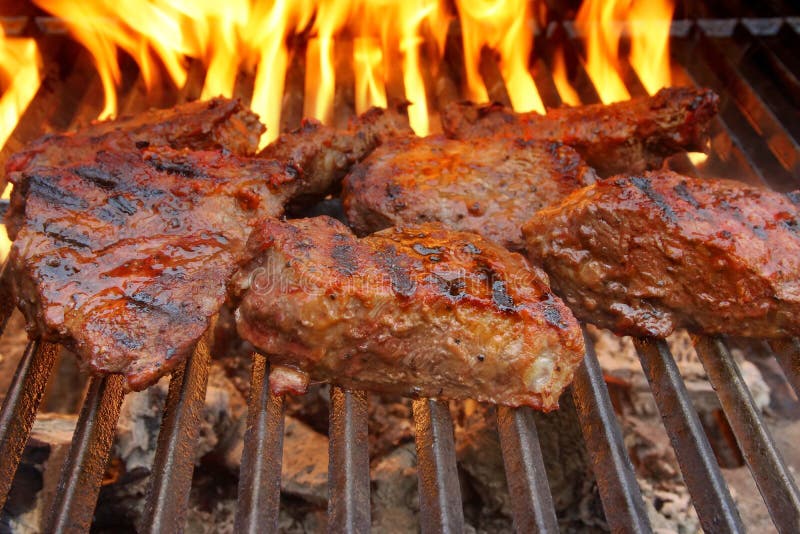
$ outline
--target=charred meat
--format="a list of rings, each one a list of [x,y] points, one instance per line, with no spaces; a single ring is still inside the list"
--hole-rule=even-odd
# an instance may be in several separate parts
[[[395,138],[378,148],[346,177],[343,186],[343,201],[348,221],[360,236],[388,227],[437,221],[452,229],[475,232],[512,250],[523,250],[523,241],[520,227],[539,209],[559,202],[571,192],[595,181],[595,174],[572,148],[551,141],[530,141],[495,136],[484,139],[451,140],[439,136]]]
[[[239,334],[270,357],[270,362],[294,369],[295,380],[284,370],[271,386],[275,392],[300,389],[308,378],[359,388],[421,396],[467,398],[513,406],[528,405],[545,410],[556,409],[559,395],[570,381],[584,351],[581,331],[570,310],[550,291],[545,274],[528,266],[522,257],[474,234],[447,230],[437,224],[388,229],[358,240],[346,226],[328,217],[288,221],[266,220],[253,232],[247,247],[251,258],[231,281],[232,298],[239,302],[236,314]]]
[[[573,193],[559,206],[539,211],[523,228],[530,258],[546,269],[557,293],[563,297],[579,318],[622,334],[664,337],[680,326],[698,333],[777,338],[800,335],[800,209],[785,195],[724,180],[697,180],[669,172],[652,172],[639,175],[612,177]]]
[[[32,143],[9,159],[6,168],[7,175],[37,166],[57,167],[94,158],[95,153],[102,150],[132,150],[149,146],[163,146],[201,150],[224,149],[240,155],[252,154],[257,150],[259,138],[265,129],[255,114],[243,107],[238,100],[216,98],[211,100],[193,102],[162,110],[150,110],[133,116],[95,123],[77,132],[46,135]]]
[[[353,119],[346,130],[340,130],[324,125],[313,119],[304,119],[300,128],[295,131],[283,134],[260,153],[261,157],[287,162],[303,170],[305,176],[320,183],[335,184],[339,182],[355,163],[359,162],[385,141],[396,136],[414,135],[403,109],[393,110],[374,108]],[[318,196],[327,191],[309,191]]]
[[[653,96],[607,105],[601,104],[553,109],[545,115],[534,113],[516,113],[497,104],[479,105],[468,103],[453,104],[445,109],[442,115],[443,129],[448,136],[459,139],[472,138],[487,138],[499,135],[532,139],[560,141],[576,149],[587,162],[602,176],[628,172],[637,172],[660,167],[664,158],[682,151],[703,151],[707,149],[709,121],[717,114],[718,96],[710,90],[677,87],[663,89]]]
[[[143,389],[168,372],[186,357],[226,298],[226,285],[244,251],[253,221],[264,216],[280,216],[288,199],[323,185],[307,179],[291,165],[266,159],[239,157],[226,152],[178,151],[164,147],[139,151],[100,151],[91,161],[64,167],[34,167],[16,174],[14,196],[25,200],[23,208],[12,213],[14,226],[20,229],[10,255],[16,300],[35,336],[66,343],[94,373],[124,373],[129,389]]]

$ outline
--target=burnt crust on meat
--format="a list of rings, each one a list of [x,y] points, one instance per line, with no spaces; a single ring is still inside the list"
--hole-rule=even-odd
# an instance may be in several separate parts
[[[252,154],[256,151],[260,137],[266,128],[259,122],[257,115],[245,108],[238,99],[230,99],[220,97],[205,101],[197,101],[165,109],[155,109],[136,114],[111,120],[96,122],[76,132],[46,135],[36,140],[9,158],[6,167],[6,179],[13,173],[37,166],[62,166],[84,160],[92,161],[95,153],[101,150],[131,150],[159,146],[200,150],[224,149],[240,155]]]
[[[800,208],[788,196],[726,180],[699,180],[664,171],[609,178],[571,194],[561,205],[538,212],[523,228],[530,260],[538,263],[549,273],[554,288],[580,319],[614,330],[617,334],[664,337],[680,326],[696,333],[778,338],[800,335]]]
[[[460,139],[504,136],[560,141],[576,149],[586,161],[604,177],[620,173],[638,172],[661,167],[664,158],[683,151],[706,151],[708,147],[708,127],[718,108],[718,97],[712,90],[681,87],[663,88],[651,97],[639,98],[607,105],[599,104],[551,109],[544,116],[534,112],[516,113],[498,104],[481,105],[470,103],[456,103],[446,107],[441,116],[443,130],[448,137]]]
[[[396,136],[404,136],[414,134],[409,125],[404,105],[392,109],[372,108],[361,115],[350,120],[345,130],[339,130],[325,125],[314,119],[303,119],[300,127],[292,132],[283,134],[259,153],[260,157],[288,162],[302,170],[309,179],[316,179],[319,183],[338,184],[351,167],[372,152],[379,145]],[[317,197],[324,196],[329,190],[309,191],[309,195]]]
[[[448,230],[437,224],[391,228],[358,240],[345,225],[328,217],[284,221],[265,219],[254,231],[248,243],[250,258],[231,281],[231,297],[238,305],[236,315],[239,334],[270,357],[272,364],[290,367],[314,380],[329,381],[343,386],[427,397],[468,398],[514,406],[529,405],[546,411],[556,408],[560,393],[568,385],[584,351],[581,329],[568,308],[550,291],[545,274],[527,264],[523,258],[475,234]]]
[[[191,351],[226,298],[226,284],[241,258],[252,223],[263,216],[280,216],[287,199],[321,185],[307,181],[300,171],[285,163],[215,151],[187,151],[160,147],[136,151],[99,151],[92,160],[64,167],[33,167],[19,173],[14,195],[25,200],[24,207],[13,214],[19,231],[9,256],[15,301],[26,317],[31,335],[67,345],[94,373],[123,373],[128,388],[139,391],[176,367]]]
[[[437,221],[452,229],[475,232],[512,250],[523,250],[523,241],[520,227],[539,209],[559,202],[571,192],[596,181],[594,170],[587,166],[575,150],[557,142],[495,137],[480,139],[452,140],[440,136],[395,138],[379,147],[361,163],[355,166],[343,182],[342,198],[348,222],[360,236],[388,227]]]

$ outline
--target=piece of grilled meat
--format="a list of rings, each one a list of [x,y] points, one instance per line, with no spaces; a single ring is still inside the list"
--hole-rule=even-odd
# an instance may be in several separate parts
[[[538,209],[559,202],[571,192],[595,181],[595,172],[584,163],[575,150],[556,142],[494,137],[483,139],[451,140],[440,136],[396,138],[379,147],[346,177],[343,184],[343,201],[348,221],[360,236],[385,228],[431,221],[443,222],[450,229],[476,232],[512,250],[523,250],[523,241],[520,228]]]
[[[660,167],[664,158],[682,151],[706,151],[708,142],[708,123],[717,113],[718,96],[712,90],[677,87],[662,89],[654,96],[606,105],[601,104],[553,109],[542,115],[535,113],[516,113],[498,104],[482,105],[459,103],[447,106],[441,116],[444,133],[453,138],[486,138],[498,135],[560,141],[575,148],[602,177],[627,172],[637,172]]]
[[[143,389],[171,370],[186,357],[226,298],[226,285],[244,251],[252,222],[263,216],[281,216],[284,204],[292,197],[327,186],[310,180],[293,166],[271,160],[241,157],[218,151],[180,151],[162,147],[141,151],[100,151],[92,161],[64,167],[35,167],[16,174],[15,197],[25,198],[24,209],[13,212],[19,231],[10,255],[16,301],[28,320],[29,330],[45,339],[65,343],[96,373],[124,373],[129,389]]]
[[[314,380],[329,381],[349,387],[431,397],[468,398],[514,406],[528,405],[545,410],[556,409],[559,395],[568,384],[584,352],[581,330],[569,309],[550,291],[545,273],[528,266],[523,258],[473,233],[450,231],[437,224],[392,228],[358,240],[345,225],[328,216],[287,221],[266,220],[256,228],[248,243],[250,260],[231,280],[231,296],[240,303],[236,312],[239,334],[270,357],[273,363],[290,367]],[[304,380],[288,383],[285,371],[280,384],[272,383],[273,390],[297,389]]]
[[[6,167],[7,180],[12,173],[38,166],[58,167],[85,160],[91,161],[99,150],[131,150],[144,147],[165,145],[174,148],[188,148],[200,150],[225,149],[240,155],[253,154],[257,149],[260,136],[265,129],[255,114],[243,107],[239,101],[220,97],[205,101],[197,101],[162,110],[151,110],[132,116],[94,123],[76,132],[46,135],[33,142],[9,158]]]
[[[649,172],[641,175],[611,177],[572,194],[559,206],[541,210],[523,228],[530,259],[545,268],[557,293],[564,298],[579,318],[622,334],[664,337],[680,326],[699,333],[775,338],[800,335],[800,210],[787,196],[731,181],[690,179],[671,172]]]
[[[303,170],[304,175],[320,183],[337,184],[356,162],[360,161],[372,152],[380,144],[396,136],[413,135],[403,108],[393,109],[372,108],[366,112],[350,121],[346,130],[340,130],[324,125],[313,119],[304,119],[300,127],[296,130],[282,135],[260,152],[259,156],[289,163]]]

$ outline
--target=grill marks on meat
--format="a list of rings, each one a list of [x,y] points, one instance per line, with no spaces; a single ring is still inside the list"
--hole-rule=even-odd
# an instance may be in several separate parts
[[[238,329],[242,337],[270,356],[272,363],[291,367],[314,380],[329,381],[349,387],[433,397],[470,398],[515,406],[524,404],[547,410],[557,407],[558,396],[570,381],[584,351],[580,329],[570,310],[550,291],[545,274],[527,265],[523,258],[472,233],[449,231],[437,224],[389,229],[358,240],[345,225],[327,217],[282,222],[266,219],[253,233],[247,246],[252,259],[232,278],[231,292],[240,303],[236,312]],[[303,380],[272,384],[273,389],[298,386]]]
[[[19,232],[10,256],[17,302],[28,319],[29,328],[46,339],[66,343],[95,373],[124,373],[129,389],[142,389],[172,369],[187,356],[226,297],[226,285],[245,248],[252,221],[262,216],[279,216],[287,199],[319,184],[309,182],[293,167],[270,160],[238,157],[227,153],[178,151],[163,147],[141,151],[100,151],[93,160],[65,167],[34,167],[21,173],[13,194],[26,198],[25,209],[14,214]]]
[[[81,161],[92,161],[96,152],[103,150],[121,150],[126,151],[154,146],[169,146],[173,148],[189,148],[199,150],[224,149],[240,155],[253,154],[257,148],[259,139],[265,129],[256,115],[241,105],[239,101],[219,97],[206,101],[192,102],[164,110],[151,110],[129,117],[95,123],[77,132],[47,135],[35,141],[9,159],[6,168],[6,175],[38,166],[58,167]]]
[[[787,196],[725,180],[696,180],[668,172],[651,172],[640,175],[612,177],[574,193],[559,206],[539,211],[523,228],[531,260],[540,263],[549,274],[556,292],[564,298],[579,318],[622,334],[664,337],[680,326],[699,333],[775,338],[800,335],[800,208]]]
[[[396,136],[414,135],[403,109],[391,110],[373,108],[358,117],[351,120],[346,130],[340,130],[324,125],[313,119],[304,119],[300,128],[295,131],[283,134],[275,141],[266,147],[259,155],[265,158],[288,162],[300,168],[308,179],[329,185],[338,183],[355,163],[359,162],[373,151],[380,144]],[[326,194],[329,190],[320,188],[319,190],[309,190],[307,194],[319,197]]]
[[[411,137],[394,139],[379,147],[345,178],[343,189],[343,202],[348,220],[360,236],[388,227],[439,221],[451,229],[476,232],[513,250],[522,250],[523,242],[520,228],[538,209],[559,202],[571,192],[595,181],[595,174],[572,148],[550,141],[530,141],[496,136],[483,139],[450,140],[439,136],[421,138]]]
[[[498,135],[534,139],[560,141],[575,148],[587,162],[603,176],[627,172],[637,172],[660,167],[664,158],[682,151],[706,151],[708,142],[708,123],[717,114],[718,96],[710,90],[676,87],[662,89],[656,95],[608,105],[601,104],[553,109],[542,115],[535,113],[516,113],[497,104],[483,105],[461,103],[448,106],[442,114],[443,129],[448,136],[459,139],[472,138],[487,138]]]

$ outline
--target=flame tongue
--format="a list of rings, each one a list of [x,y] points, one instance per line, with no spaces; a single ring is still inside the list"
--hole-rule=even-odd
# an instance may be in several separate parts
[[[584,0],[576,19],[576,26],[584,36],[586,44],[586,70],[603,102],[610,103],[631,98],[629,93],[620,75],[619,44],[624,29],[630,35],[631,47],[630,62],[648,93],[653,94],[659,89],[670,85],[669,54],[669,30],[674,7],[672,0]],[[557,78],[557,86],[561,81]]]

